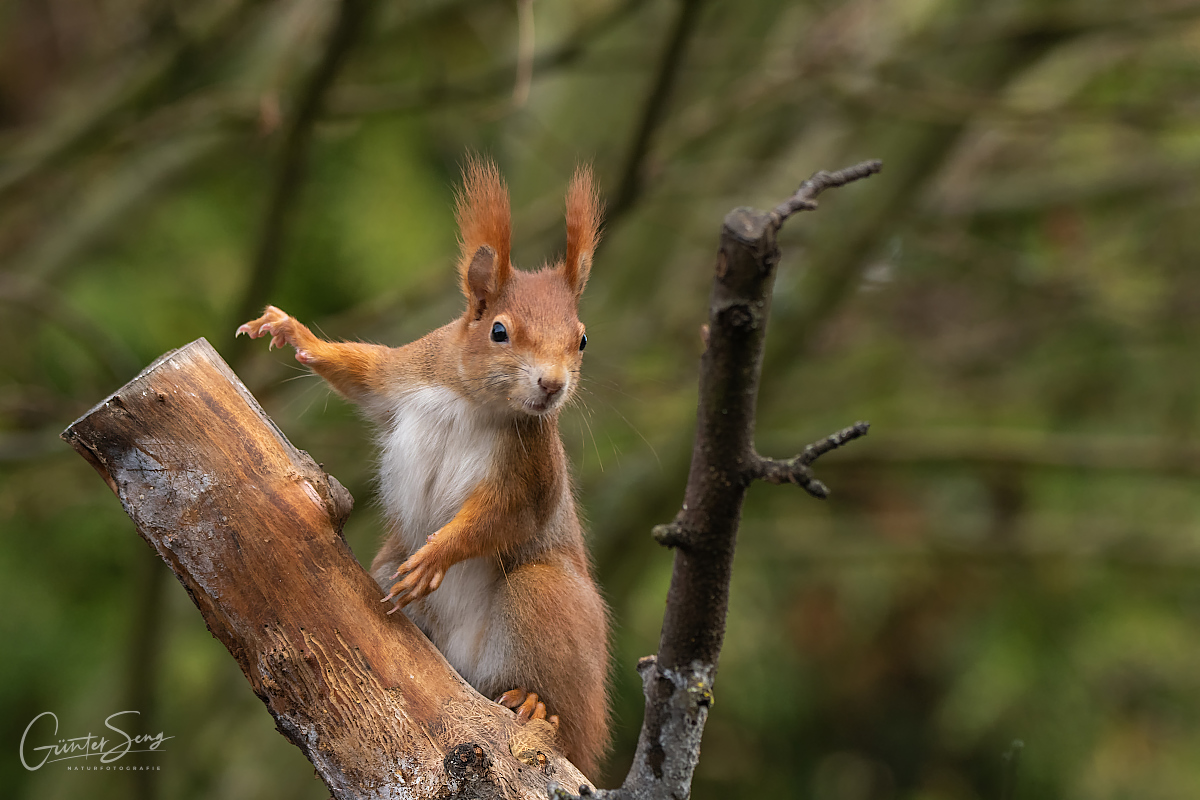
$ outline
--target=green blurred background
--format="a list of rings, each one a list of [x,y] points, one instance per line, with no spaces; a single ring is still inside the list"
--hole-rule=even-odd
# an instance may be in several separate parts
[[[690,453],[699,339],[721,218],[732,206],[774,206],[812,171],[882,157],[884,174],[822,197],[822,208],[787,223],[760,403],[759,450],[779,457],[860,418],[873,422],[872,435],[818,465],[834,496],[824,504],[788,487],[754,486],[745,507],[723,659],[694,788],[695,798],[784,796],[832,800],[1200,798],[1200,383],[1190,355],[1200,350],[1200,3],[1175,0],[738,0],[429,0],[372,2],[361,20],[329,0],[10,0],[0,5],[0,551],[0,786],[12,798],[322,798],[328,794],[299,752],[282,737],[228,655],[90,467],[55,437],[61,429],[163,352],[203,336],[224,354],[295,444],[313,453],[359,500],[346,535],[364,564],[380,539],[369,434],[351,409],[285,354],[232,338],[242,310],[274,302],[331,337],[404,344],[458,314],[452,194],[466,152],[491,154],[512,187],[516,263],[531,268],[563,247],[562,192],[577,161],[594,162],[610,215],[581,312],[590,332],[582,404],[562,419],[614,628],[616,743],[601,785],[623,777],[642,718],[635,659],[655,651],[671,558],[647,533],[677,510]],[[26,772],[15,752],[24,728],[39,711],[56,711],[63,736],[101,731],[104,717],[123,708],[142,711],[146,729],[172,735],[150,773]],[[1024,741],[1013,786],[1004,753]]]

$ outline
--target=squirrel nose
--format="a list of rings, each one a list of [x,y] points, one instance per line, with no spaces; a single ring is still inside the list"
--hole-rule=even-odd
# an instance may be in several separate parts
[[[551,397],[557,393],[562,389],[564,384],[562,380],[543,376],[538,379],[538,384],[545,393],[547,397]]]

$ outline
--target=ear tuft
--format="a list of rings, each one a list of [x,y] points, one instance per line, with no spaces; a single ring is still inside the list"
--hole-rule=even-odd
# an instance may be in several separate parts
[[[567,192],[566,201],[567,247],[562,274],[577,297],[582,293],[590,271],[593,253],[599,241],[599,231],[602,215],[602,206],[595,188],[591,166],[584,164],[577,168]]]
[[[471,154],[463,168],[463,186],[456,196],[456,216],[460,233],[459,275],[472,317],[478,318],[486,304],[502,290],[510,275],[511,216],[508,190],[493,161]],[[471,278],[481,279],[486,270],[486,280],[473,282]],[[481,288],[485,294],[476,294]]]

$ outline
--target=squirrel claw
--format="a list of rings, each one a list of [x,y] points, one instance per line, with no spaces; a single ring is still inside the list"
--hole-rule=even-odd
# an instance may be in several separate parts
[[[389,614],[402,607],[425,597],[435,590],[440,586],[445,574],[444,570],[425,563],[410,564],[406,561],[392,578],[405,571],[409,572],[403,579],[393,584],[383,602],[395,599],[396,605]]]
[[[386,615],[391,615],[405,606],[410,599],[396,597],[402,593],[394,586],[387,596],[381,599],[380,603],[386,603],[390,601],[395,600],[393,607],[386,611]]]
[[[289,319],[288,315],[280,309],[274,306],[267,306],[262,316],[239,326],[235,332],[235,336],[245,333],[252,339],[270,335],[269,349],[286,345],[287,341],[286,331],[280,329]]]
[[[445,576],[446,571],[453,564],[445,558],[444,549],[435,545],[431,542],[422,547],[401,564],[393,575],[391,579],[401,578],[390,589],[389,598],[399,597],[398,604],[405,605],[423,598],[439,588]]]
[[[545,718],[545,705],[539,701],[536,693],[530,692],[520,706],[514,710],[519,720],[523,722],[536,718]],[[540,710],[540,717],[538,715]]]
[[[537,694],[521,688],[506,691],[494,700],[506,708],[512,709],[517,716],[519,722],[524,723],[534,719],[546,720],[557,729],[559,724],[559,719],[557,715],[547,716],[547,709],[544,702],[540,701]]]

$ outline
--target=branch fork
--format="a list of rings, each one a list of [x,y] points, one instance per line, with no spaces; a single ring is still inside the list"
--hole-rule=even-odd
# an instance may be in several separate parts
[[[870,427],[870,422],[860,421],[816,442],[807,445],[801,453],[793,458],[784,460],[764,457],[751,450],[750,456],[739,460],[743,463],[742,476],[747,485],[755,479],[778,485],[788,483],[798,486],[815,498],[827,499],[830,493],[829,488],[812,473],[811,465],[821,456],[867,434]],[[685,505],[671,522],[653,526],[651,533],[656,542],[667,548],[685,547],[691,542]]]
[[[826,499],[830,493],[828,487],[813,474],[810,466],[819,457],[867,433],[870,423],[860,421],[817,442],[807,445],[802,453],[790,459],[784,460],[763,457],[756,454],[747,469],[747,478],[761,480],[774,484],[792,483],[819,499]]]

